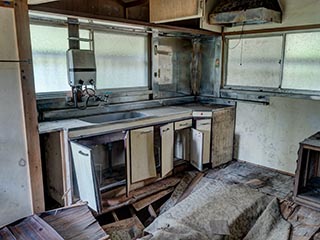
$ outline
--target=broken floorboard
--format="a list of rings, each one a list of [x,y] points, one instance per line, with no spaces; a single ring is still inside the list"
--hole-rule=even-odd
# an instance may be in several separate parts
[[[124,194],[118,197],[109,199],[104,199],[103,194],[102,197],[103,213],[107,213],[119,208],[130,205],[138,201],[164,190],[174,187],[181,181],[181,178],[177,177],[169,177],[171,178],[164,179],[157,182],[138,189],[134,190],[130,192],[129,196],[126,196],[126,194]]]
[[[77,240],[88,239],[88,237],[93,240],[97,240],[106,239],[106,235],[95,218],[93,216],[87,205],[83,204],[84,205],[76,205],[71,207],[63,208],[46,212],[40,215],[42,219],[55,229],[65,240]]]
[[[118,239],[125,240],[136,239],[142,236],[144,228],[143,224],[142,224],[138,218],[138,217],[134,216],[134,217],[123,220],[113,223],[102,226],[103,230],[109,235],[111,239]]]
[[[164,190],[141,200],[137,202],[132,204],[134,209],[137,211],[139,211],[153,203],[157,201],[166,196],[174,191],[174,187],[171,187],[171,188]]]

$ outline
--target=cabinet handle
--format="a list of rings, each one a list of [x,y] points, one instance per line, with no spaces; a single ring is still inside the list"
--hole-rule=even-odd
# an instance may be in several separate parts
[[[209,125],[211,123],[203,123],[201,124],[200,125],[200,126]]]
[[[190,123],[186,123],[182,124],[179,124],[180,127],[185,126],[186,126]]]
[[[150,131],[146,131],[139,133],[142,135],[143,134],[147,134],[152,132],[152,130],[148,130]]]
[[[80,150],[81,151],[78,151],[79,154],[85,156],[89,156],[89,154],[87,153],[85,153]]]
[[[171,129],[169,128],[166,129],[162,131],[163,133],[169,131]]]

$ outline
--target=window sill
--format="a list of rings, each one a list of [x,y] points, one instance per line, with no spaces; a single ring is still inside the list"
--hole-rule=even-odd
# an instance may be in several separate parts
[[[287,90],[279,89],[271,91],[272,90],[256,89],[228,89],[224,88],[220,90],[220,97],[223,98],[235,100],[249,101],[252,102],[263,103],[268,104],[270,99],[270,97],[279,97],[294,98],[298,99],[315,100],[320,100],[320,93],[318,92],[309,92],[309,94],[306,94],[306,93],[293,90]]]

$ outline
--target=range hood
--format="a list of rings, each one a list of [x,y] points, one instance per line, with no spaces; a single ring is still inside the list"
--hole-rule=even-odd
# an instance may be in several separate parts
[[[276,23],[281,23],[282,14],[280,5],[278,1],[279,0],[225,0],[220,0],[218,4],[214,7],[212,12],[209,17],[210,24],[216,24],[228,26],[234,26],[248,24],[253,24]]]

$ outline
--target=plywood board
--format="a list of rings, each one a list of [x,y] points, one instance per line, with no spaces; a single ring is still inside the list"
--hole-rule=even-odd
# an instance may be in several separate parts
[[[211,119],[202,119],[196,121],[196,129],[202,132],[204,136],[203,149],[203,164],[206,164],[210,162],[211,143]]]
[[[211,155],[212,167],[216,167],[232,160],[233,158],[233,148],[235,121],[235,110],[232,106],[224,109],[213,112],[212,139],[212,148]]]
[[[62,153],[63,155],[62,145],[60,141],[60,132],[54,132],[49,134],[45,134],[41,136],[41,141],[44,154],[43,158],[44,158],[46,170],[45,179],[46,177],[47,188],[49,195],[62,206],[64,205],[63,197],[65,192],[63,181],[64,179],[63,174],[63,170]]]
[[[160,128],[161,138],[161,177],[165,176],[172,171],[173,167],[174,151],[174,128],[173,123],[170,123],[165,125]]]
[[[156,170],[154,152],[154,131],[153,126],[151,127],[142,128],[130,131],[130,141],[131,161],[130,159],[131,165],[131,183],[137,182],[151,178],[156,177]]]
[[[150,22],[156,23],[160,23],[174,21],[191,19],[196,18],[200,18],[202,15],[202,10],[200,4],[201,0],[174,0],[176,1],[168,0],[149,0],[150,14]]]
[[[79,192],[80,198],[83,201],[87,201],[89,207],[98,212],[99,212],[99,205],[98,200],[99,195],[95,180],[94,174],[94,170],[92,160],[92,154],[91,149],[85,147],[81,145],[71,141],[70,145],[71,145],[73,160]]]

